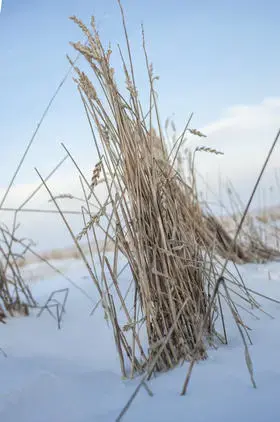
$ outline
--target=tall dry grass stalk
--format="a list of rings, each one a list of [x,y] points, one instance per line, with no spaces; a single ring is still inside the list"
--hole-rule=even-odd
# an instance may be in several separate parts
[[[116,81],[115,72],[111,64],[111,49],[104,49],[92,17],[90,30],[76,17],[71,18],[81,29],[88,41],[86,46],[78,42],[72,45],[84,58],[88,65],[91,73],[90,77],[71,62],[76,73],[75,79],[91,129],[99,158],[99,162],[93,173],[92,183],[88,183],[80,171],[81,178],[92,196],[98,177],[102,178],[106,199],[100,208],[100,212],[92,215],[89,206],[85,207],[85,227],[75,241],[78,247],[83,236],[88,236],[88,243],[95,242],[101,268],[101,278],[94,276],[105,312],[112,324],[123,375],[127,376],[126,361],[130,362],[131,375],[153,365],[152,371],[163,371],[173,367],[185,359],[204,359],[207,355],[207,342],[213,344],[215,336],[226,343],[226,333],[222,305],[227,303],[236,322],[247,335],[247,329],[228,290],[219,291],[211,306],[211,312],[207,313],[213,288],[216,284],[221,263],[216,246],[226,249],[218,235],[222,228],[218,229],[210,218],[206,218],[202,211],[194,187],[186,183],[178,170],[178,156],[187,130],[201,137],[200,132],[190,128],[188,123],[183,133],[177,140],[172,151],[168,151],[162,131],[154,87],[155,77],[147,56],[143,32],[143,49],[146,62],[149,83],[148,90],[150,101],[146,115],[137,91],[131,53],[124,18],[122,13],[127,46],[128,64],[124,58],[124,54],[120,50],[127,92],[121,92]],[[124,255],[131,270],[134,291],[131,310],[123,295],[123,286],[119,285],[118,256]],[[233,293],[239,292],[245,302],[255,304],[243,284],[226,271],[226,281],[235,283]],[[121,327],[116,306],[118,300],[121,305],[128,323]],[[114,242],[114,250],[112,263],[106,255],[106,241]],[[142,345],[140,332],[144,321],[148,340],[148,350]],[[97,227],[104,234],[103,248],[98,248]],[[197,338],[201,324],[207,318],[202,341]],[[217,333],[214,322],[219,317],[223,333]],[[83,185],[85,199],[90,198]]]

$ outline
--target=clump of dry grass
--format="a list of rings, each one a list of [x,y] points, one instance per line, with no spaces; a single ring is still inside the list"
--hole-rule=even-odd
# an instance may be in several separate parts
[[[18,264],[18,259],[24,260],[24,256],[26,252],[26,249],[17,249],[17,253],[14,249],[14,235],[17,228],[14,224],[11,234],[5,227],[0,227],[0,313],[1,311],[0,318],[3,322],[7,314],[11,316],[22,315],[29,316],[29,307],[36,305],[35,301],[21,274],[19,265]]]
[[[204,230],[208,239],[211,232],[215,239],[215,249],[217,254],[221,257],[227,259],[229,256],[231,261],[238,264],[253,263],[264,263],[268,261],[280,258],[279,237],[279,229],[277,225],[277,220],[272,217],[278,213],[274,213],[265,214],[265,210],[261,215],[256,215],[248,212],[241,228],[238,240],[232,245],[233,238],[243,217],[245,207],[230,181],[226,190],[229,200],[230,208],[226,208],[219,198],[217,198],[220,205],[227,213],[226,217],[219,217],[213,213],[207,201],[203,200],[203,213],[205,220]],[[197,152],[205,152],[217,155],[222,155],[223,153],[212,148],[203,146],[195,148],[193,153],[189,152],[188,161],[189,175],[190,183],[195,194],[197,197],[197,184],[196,177],[195,160]],[[203,180],[207,188],[207,182]]]
[[[124,28],[127,41],[128,65],[121,50],[126,87],[126,93],[121,92],[116,82],[111,61],[112,50],[104,48],[92,18],[90,30],[74,16],[73,20],[87,37],[87,44],[73,43],[73,47],[85,58],[91,72],[92,78],[73,64],[78,88],[92,132],[100,162],[98,166],[98,178],[102,176],[107,197],[99,212],[92,214],[88,203],[84,210],[84,228],[74,241],[81,252],[79,241],[87,235],[89,245],[95,241],[101,268],[100,278],[93,270],[83,254],[83,259],[98,289],[104,310],[112,325],[123,375],[127,377],[126,362],[130,362],[130,375],[145,369],[150,373],[169,369],[186,359],[204,359],[207,355],[207,343],[213,344],[215,338],[227,343],[222,303],[228,305],[240,330],[248,335],[247,328],[239,314],[226,283],[234,282],[233,295],[240,293],[244,301],[257,306],[242,283],[227,272],[222,284],[224,290],[216,292],[214,300],[210,300],[222,263],[217,252],[217,243],[226,255],[230,249],[219,236],[222,229],[202,212],[194,186],[187,184],[177,169],[178,156],[187,131],[199,137],[204,136],[200,131],[187,127],[169,152],[162,132],[154,87],[155,78],[152,65],[148,61],[143,33],[143,46],[149,82],[149,111],[145,114],[137,92],[135,76],[124,18]],[[123,293],[123,286],[119,285],[118,258],[120,254],[125,257],[133,279],[133,298],[131,311]],[[144,322],[148,341],[148,350],[145,350],[139,336]],[[117,310],[118,301],[127,320],[122,329]],[[84,183],[93,197],[95,184],[83,181],[84,197],[88,198]],[[113,242],[114,248],[112,261],[107,257],[106,246],[108,241]],[[98,247],[97,228],[104,234],[103,248]],[[224,332],[218,334],[214,322],[219,318]],[[201,147],[196,150],[220,154],[212,148]],[[199,335],[202,322],[204,327],[202,340]]]
[[[273,219],[263,215],[255,215],[252,213],[247,215],[240,236],[239,246],[243,253],[242,263],[253,262],[261,263],[280,258],[279,237],[279,231],[277,225],[273,224]],[[231,183],[227,190],[231,207],[231,211],[225,222],[221,221],[221,224],[224,228],[227,223],[227,231],[229,235],[235,232],[243,213],[244,209],[244,205],[238,195]]]

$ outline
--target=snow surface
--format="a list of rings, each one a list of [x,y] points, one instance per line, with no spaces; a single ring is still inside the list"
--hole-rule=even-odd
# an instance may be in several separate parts
[[[33,292],[40,303],[44,304],[52,290],[69,286],[70,291],[61,330],[57,329],[56,321],[45,311],[40,318],[34,316],[9,319],[8,324],[0,326],[0,347],[7,353],[7,359],[0,353],[0,422],[114,422],[139,382],[139,378],[132,380],[122,380],[111,329],[106,325],[101,306],[93,316],[88,317],[93,305],[87,298],[60,276],[31,283]],[[245,320],[252,330],[251,334],[254,345],[250,347],[257,389],[252,388],[244,357],[244,350],[240,336],[231,319],[227,323],[230,345],[209,350],[209,359],[195,366],[187,394],[184,398],[179,395],[184,379],[188,364],[152,379],[149,384],[155,396],[151,397],[142,388],[122,421],[145,422],[202,422],[207,421],[226,422],[278,422],[280,413],[280,365],[279,361],[280,341],[280,304],[257,298],[267,312],[275,318],[257,312],[258,320],[248,314]],[[248,265],[239,267],[248,287],[280,300],[280,263],[270,263],[262,266]],[[72,261],[67,273],[93,297],[97,297],[94,286],[86,275],[86,271],[80,262]]]

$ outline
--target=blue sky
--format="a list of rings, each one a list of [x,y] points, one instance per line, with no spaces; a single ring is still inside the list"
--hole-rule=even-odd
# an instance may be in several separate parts
[[[141,23],[144,23],[150,59],[154,63],[155,72],[160,75],[158,87],[162,121],[173,114],[177,127],[181,128],[191,112],[195,113],[193,125],[198,128],[210,128],[213,134],[209,141],[226,152],[244,146],[245,159],[255,157],[256,146],[260,158],[280,123],[279,104],[273,101],[268,104],[265,99],[280,98],[280,57],[278,53],[280,34],[279,23],[280,5],[278,1],[225,0],[221,1],[145,0],[133,1],[123,0],[134,57],[138,87],[140,91],[145,88],[145,82],[141,41]],[[80,32],[67,17],[75,14],[88,23],[91,15],[95,15],[97,24],[103,39],[115,46],[124,42],[119,11],[116,0],[4,0],[0,19],[0,64],[1,68],[0,91],[1,105],[0,146],[5,158],[1,163],[0,189],[5,187],[19,158],[47,103],[68,68],[66,54],[74,55],[68,41],[82,40]],[[59,142],[64,141],[86,169],[94,166],[96,159],[90,140],[90,134],[73,80],[69,78],[48,115],[17,181],[22,184],[37,183],[37,178],[32,167],[36,165],[46,175],[63,155]],[[262,137],[256,139],[254,123],[269,115],[265,125],[256,131],[266,139],[262,152]],[[242,137],[241,122],[246,113],[246,106],[250,113],[250,126],[246,127],[246,136]],[[216,130],[224,119],[231,122],[228,132],[220,132]],[[206,160],[209,172],[217,164]],[[256,177],[253,171],[245,178]]]
[[[191,111],[195,112],[198,123],[205,124],[219,117],[226,107],[237,104],[249,104],[259,102],[267,96],[278,96],[280,88],[279,80],[280,60],[277,53],[279,45],[279,25],[277,18],[280,12],[279,1],[250,1],[246,0],[224,1],[190,1],[176,0],[124,1],[130,35],[135,51],[135,63],[141,67],[142,62],[140,24],[144,21],[148,42],[149,54],[160,77],[159,88],[163,119],[174,112],[180,125]],[[1,132],[18,145],[24,142],[21,135],[29,133],[54,89],[67,68],[66,53],[70,53],[69,41],[80,39],[80,34],[68,17],[75,13],[86,21],[92,13],[96,16],[98,26],[104,38],[116,42],[123,42],[119,11],[115,0],[20,0],[4,0],[2,13],[0,17],[1,79],[2,119]],[[71,80],[62,94],[66,101],[67,113],[76,113],[77,103],[73,97],[73,85]],[[18,123],[11,132],[15,115]],[[141,89],[141,71],[138,81]],[[58,105],[57,119],[61,110]]]
[[[143,0],[139,1],[124,1],[131,40],[135,50],[135,63],[141,68],[142,59],[140,25],[143,20],[146,30],[150,56],[160,77],[159,88],[163,119],[173,112],[179,124],[194,110],[198,124],[205,124],[219,117],[225,108],[234,104],[255,103],[268,96],[278,96],[280,88],[279,79],[280,61],[278,53],[279,27],[277,19],[280,12],[280,4],[276,1],[187,1]],[[93,13],[96,17],[98,26],[104,38],[116,43],[123,41],[119,11],[115,0],[20,0],[4,0],[2,13],[0,17],[1,79],[0,85],[2,104],[2,116],[1,135],[7,136],[13,145],[23,145],[24,136],[28,134],[67,68],[66,53],[72,53],[68,41],[80,39],[80,34],[68,17],[75,13],[86,21]],[[56,118],[60,119],[61,108],[70,115],[75,114],[78,106],[73,94],[74,88],[71,80],[62,94],[65,102],[59,103]],[[141,89],[141,71],[138,81]],[[13,123],[16,115],[17,126]]]

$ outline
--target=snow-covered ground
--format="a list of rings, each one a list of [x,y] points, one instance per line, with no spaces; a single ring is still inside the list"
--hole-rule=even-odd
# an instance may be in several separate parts
[[[89,318],[89,314],[93,306],[90,300],[60,276],[48,276],[45,280],[32,282],[32,291],[42,305],[52,291],[59,288],[69,287],[69,296],[61,330],[57,329],[56,321],[45,311],[40,318],[34,316],[9,319],[8,324],[0,326],[0,347],[6,352],[7,358],[0,352],[0,422],[114,422],[140,380],[122,380],[111,329],[107,326],[101,307]],[[188,364],[152,379],[149,384],[155,396],[151,397],[142,388],[122,421],[145,422],[202,422],[207,421],[226,422],[278,422],[280,413],[280,365],[279,361],[280,341],[280,305],[258,298],[265,311],[275,318],[257,312],[258,319],[246,314],[246,322],[252,329],[251,335],[254,345],[250,347],[257,389],[252,388],[245,362],[242,342],[234,323],[227,321],[230,345],[209,350],[209,359],[195,366],[187,394],[184,398],[179,395]],[[239,267],[248,287],[280,300],[280,263],[271,263],[264,265],[248,265]],[[95,289],[88,277],[86,271],[79,261],[71,261],[68,268],[68,275],[92,297],[97,298]]]

